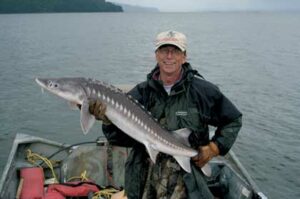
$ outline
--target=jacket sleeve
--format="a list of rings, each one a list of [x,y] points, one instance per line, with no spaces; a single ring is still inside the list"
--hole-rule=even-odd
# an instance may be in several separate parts
[[[234,143],[240,129],[242,125],[242,114],[230,100],[216,87],[212,87],[209,91],[209,102],[211,106],[209,113],[210,117],[208,124],[217,127],[215,134],[212,139],[217,145],[219,149],[221,155],[225,155],[230,149]]]
[[[215,135],[213,136],[212,141],[216,143],[219,149],[220,153],[220,155],[225,155],[230,149],[234,143],[237,137],[239,131],[242,125],[242,116],[239,116],[238,118],[226,125],[221,127],[218,127],[216,131],[215,130]]]
[[[102,126],[102,130],[108,141],[113,145],[121,146],[126,147],[131,147],[139,143],[126,134],[116,126],[114,124],[106,125],[103,124]],[[128,92],[128,96],[129,95],[133,96],[131,97],[137,100],[141,103],[142,96],[140,86],[138,85]]]

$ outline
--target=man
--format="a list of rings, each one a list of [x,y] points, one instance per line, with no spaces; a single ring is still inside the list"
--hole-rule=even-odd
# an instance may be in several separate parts
[[[128,147],[133,147],[126,163],[125,180],[125,192],[129,198],[170,198],[174,199],[181,198],[214,198],[209,190],[202,172],[200,168],[217,155],[225,155],[229,150],[233,144],[242,125],[241,119],[242,115],[237,109],[219,90],[216,86],[205,80],[186,62],[187,52],[187,44],[185,35],[179,32],[173,31],[169,31],[158,34],[155,43],[155,53],[157,64],[155,68],[148,74],[146,81],[139,84],[132,89],[129,93],[132,97],[139,101],[164,127],[171,131],[183,128],[188,128],[192,130],[189,140],[192,147],[198,150],[199,154],[192,158],[192,173],[187,173],[181,168],[173,157],[161,153],[157,156],[156,165],[152,163],[143,145],[128,136],[120,130],[107,119],[105,115],[105,106],[99,101],[92,101],[89,108],[90,112],[98,119],[103,121],[103,131],[110,143],[116,145]],[[210,141],[208,125],[217,127],[215,134]]]

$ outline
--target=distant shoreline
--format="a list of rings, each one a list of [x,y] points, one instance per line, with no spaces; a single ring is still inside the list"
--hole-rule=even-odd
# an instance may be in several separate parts
[[[46,0],[42,2],[39,0],[1,0],[0,9],[0,14],[24,14],[29,13],[27,14],[40,13],[80,13],[93,12],[91,13],[100,12],[123,12],[123,7],[110,2],[106,2],[105,0]]]
[[[81,11],[83,12],[79,11],[76,11],[72,12],[23,12],[11,13],[13,12],[9,13],[5,13],[1,12],[3,13],[0,12],[0,16],[1,14],[3,15],[8,14],[6,15],[21,14],[66,14],[71,13],[69,14],[76,13],[124,13],[124,11],[120,12],[108,11]]]

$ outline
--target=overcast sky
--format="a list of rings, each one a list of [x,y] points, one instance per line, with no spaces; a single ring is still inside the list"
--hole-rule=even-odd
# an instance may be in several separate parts
[[[300,0],[106,0],[108,1],[134,5],[151,7],[155,7],[162,11],[190,11],[213,10],[300,10]]]

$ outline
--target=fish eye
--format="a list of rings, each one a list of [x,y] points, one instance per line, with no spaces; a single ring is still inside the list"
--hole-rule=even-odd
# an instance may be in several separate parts
[[[52,88],[55,88],[53,87],[57,88],[59,86],[58,83],[52,82],[54,81],[49,80],[48,82],[48,86]]]

